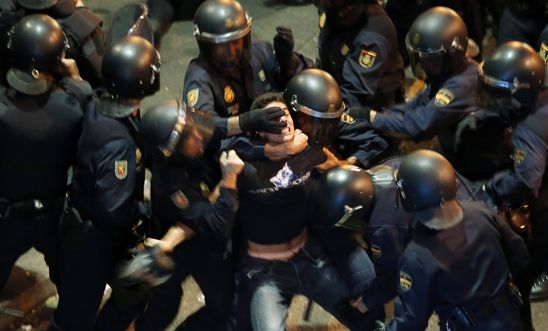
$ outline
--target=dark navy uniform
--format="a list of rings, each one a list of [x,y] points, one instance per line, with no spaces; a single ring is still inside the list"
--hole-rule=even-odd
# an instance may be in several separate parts
[[[135,244],[130,230],[145,213],[142,201],[144,178],[142,163],[142,156],[135,139],[138,128],[138,119],[132,116],[120,118],[112,118],[99,113],[100,105],[110,101],[101,100],[91,104],[85,115],[82,134],[78,143],[78,156],[69,193],[69,206],[63,218],[64,228],[60,261],[61,274],[60,301],[54,317],[56,326],[62,330],[92,330],[103,294],[105,285],[113,275],[115,265],[130,247]],[[100,329],[112,323],[110,319],[103,320],[100,316],[96,327]]]
[[[518,235],[511,230],[509,226],[480,204],[472,202],[459,202],[462,207],[463,221],[449,228],[441,230],[430,229],[419,223],[415,227],[412,240],[405,250],[400,263],[399,285],[395,311],[396,318],[388,326],[388,330],[425,330],[430,316],[434,310],[440,316],[440,329],[445,330],[522,330],[518,312],[519,300],[510,288],[509,283],[510,268],[515,271],[523,267],[528,261],[528,254],[524,243]]]
[[[61,86],[68,84],[77,84],[91,93],[89,85],[82,81],[78,82],[66,79],[58,86],[54,87],[50,92],[37,96],[28,96],[0,87],[0,246],[2,253],[0,259],[0,289],[2,288],[17,258],[33,246],[44,254],[51,271],[51,278],[57,282],[56,266],[58,243],[57,228],[67,186],[67,171],[74,162],[76,155],[76,142],[80,133],[83,112],[77,98]]]
[[[218,162],[218,152],[207,151],[203,157],[193,160],[177,155],[172,156],[169,160],[161,159],[155,160],[153,167],[152,191],[153,211],[164,229],[182,223],[196,232],[194,237],[178,246],[171,255],[176,264],[176,271],[167,283],[156,289],[149,302],[147,310],[136,322],[136,330],[162,330],[168,327],[177,314],[182,294],[181,282],[192,274],[205,296],[206,305],[184,321],[185,330],[214,330],[226,321],[232,303],[233,279],[231,258],[226,253],[226,243],[231,234],[234,217],[239,205],[237,191],[221,188],[219,197],[215,198],[215,187],[222,178]]]
[[[378,3],[367,4],[363,17],[356,25],[347,27],[338,25],[323,12],[320,16],[319,24],[320,28],[318,59],[319,68],[331,74],[340,85],[342,96],[347,106],[370,106],[381,111],[384,107],[397,103],[403,102],[403,61],[398,49],[398,41],[394,25],[382,7]]]
[[[410,138],[416,140],[428,139],[438,135],[443,153],[453,162],[455,129],[458,122],[464,117],[477,109],[475,104],[477,84],[478,64],[469,58],[466,64],[460,73],[449,78],[439,86],[433,86],[429,85],[412,101],[391,107],[382,113],[377,113],[372,124],[373,128],[385,132]]]
[[[545,0],[510,0],[506,6],[501,18],[497,39],[497,45],[501,45],[506,42],[515,40],[524,42],[534,47],[542,30],[546,25],[548,17],[548,5]]]
[[[201,57],[196,58],[191,61],[186,72],[183,93],[183,100],[191,107],[212,113],[218,120],[217,128],[222,136],[226,136],[227,118],[248,111],[253,100],[259,95],[272,91],[281,91],[287,82],[287,77],[281,73],[271,44],[266,42],[257,42],[252,44],[252,54],[249,65],[245,66],[242,70],[235,73],[222,73]],[[312,66],[309,60],[299,54],[301,62],[299,71]]]

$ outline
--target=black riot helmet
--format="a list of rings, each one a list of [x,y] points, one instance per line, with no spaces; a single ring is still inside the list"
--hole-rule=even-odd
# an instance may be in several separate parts
[[[328,73],[322,70],[316,69],[307,69],[296,75],[290,80],[283,94],[284,99],[290,110],[296,113],[295,117],[296,128],[298,128],[309,137],[308,141],[310,145],[317,146],[327,146],[333,144],[337,138],[341,116],[345,108],[341,93],[339,86],[333,77]]]
[[[201,56],[202,56],[220,70],[229,71],[240,67],[248,62],[251,56],[251,19],[243,8],[240,3],[234,0],[207,0],[199,6],[194,17],[194,34],[198,42]]]
[[[106,52],[103,59],[101,69],[105,87],[114,99],[122,98],[125,99],[140,99],[153,94],[158,90],[160,81],[160,56],[151,43],[141,37],[131,36],[122,39],[111,46]]]
[[[451,75],[458,71],[463,65],[465,61],[465,55],[468,44],[468,34],[466,26],[463,20],[454,10],[444,7],[434,7],[424,12],[415,19],[407,33],[405,41],[414,75],[418,78],[435,83],[440,83],[444,81]]]
[[[16,4],[26,9],[33,10],[43,10],[48,9],[54,6],[59,1],[57,0],[16,0]]]
[[[20,92],[31,95],[35,95],[44,93],[49,90],[54,80],[54,75],[60,66],[67,43],[65,35],[60,25],[52,18],[46,15],[38,14],[33,14],[25,17],[14,26],[10,33],[10,39],[7,47],[11,49],[11,59],[12,65],[7,75],[8,83],[15,89]]]
[[[544,82],[545,68],[545,63],[534,49],[523,42],[511,41],[501,45],[479,65],[478,91],[476,103],[481,108],[501,113],[506,118],[511,121],[522,119],[533,109]]]
[[[16,3],[19,7],[23,8],[28,12],[38,12],[47,14],[55,18],[63,18],[68,16],[72,14],[76,8],[77,0],[16,0]]]
[[[415,212],[437,207],[454,200],[456,198],[457,186],[456,175],[454,169],[447,159],[438,153],[430,150],[418,150],[404,157],[399,168],[396,172],[396,185],[402,199],[402,203],[403,207],[406,212]]]
[[[151,153],[159,153],[166,158],[168,158],[175,154],[181,154],[188,157],[195,157],[200,155],[190,155],[185,153],[185,143],[190,136],[196,137],[202,144],[202,153],[213,135],[214,129],[214,118],[210,115],[204,112],[187,107],[184,103],[178,100],[170,100],[170,101],[157,105],[146,111],[141,121],[140,128],[140,134],[146,150]]]
[[[356,166],[346,165],[333,168],[324,173],[318,182],[318,184],[311,197],[311,221],[315,224],[321,227],[332,226],[344,228],[360,232],[365,232],[368,222],[371,206],[374,201],[374,188],[371,177],[366,171]]]
[[[331,17],[334,17],[336,22],[342,25],[352,25],[358,22],[366,8],[365,4],[372,3],[377,3],[377,0],[314,0],[313,3],[320,11]]]

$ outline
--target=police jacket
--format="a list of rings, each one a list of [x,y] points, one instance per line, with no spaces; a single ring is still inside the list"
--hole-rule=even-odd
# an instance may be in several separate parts
[[[407,137],[416,140],[428,139],[438,135],[442,150],[447,157],[452,161],[455,131],[457,123],[466,115],[478,109],[475,104],[477,83],[478,64],[469,58],[461,71],[449,78],[438,87],[429,85],[412,101],[394,106],[381,113],[377,113],[372,124],[373,128],[385,132]]]
[[[64,85],[77,84],[91,92],[90,85],[83,81],[74,81],[67,78],[48,92],[38,96],[25,95],[0,87],[0,197],[12,201],[32,199],[40,199],[47,203],[64,195],[67,187],[67,171],[74,162],[76,157],[76,144],[80,133],[83,111],[77,97],[67,91]]]
[[[273,91],[281,91],[285,86],[288,77],[281,73],[271,44],[266,42],[252,42],[251,58],[248,64],[238,72],[224,73],[218,70],[205,59],[201,57],[191,60],[186,73],[183,92],[183,99],[188,106],[208,112],[216,116],[218,121],[216,129],[220,131],[221,136],[226,136],[227,118],[248,111],[254,99],[259,95]],[[298,55],[301,60],[301,64],[296,73],[313,65],[304,56]]]
[[[70,204],[78,210],[83,219],[92,221],[94,225],[106,229],[114,229],[127,230],[138,219],[143,215],[142,196],[144,181],[144,170],[142,166],[142,155],[136,141],[139,120],[131,115],[123,118],[114,118],[101,114],[98,110],[98,104],[106,101],[100,100],[91,103],[85,115],[83,125],[82,134],[78,142],[78,153],[72,181],[69,192]]]
[[[219,247],[223,247],[230,236],[235,215],[239,202],[236,190],[222,188],[216,193],[216,187],[221,179],[221,173],[218,160],[220,153],[207,149],[205,155],[197,159],[192,160],[177,154],[168,159],[161,156],[154,157],[152,168],[152,204],[154,217],[158,219],[164,231],[171,226],[181,223],[192,229],[197,235],[196,239],[201,240],[205,238],[208,242],[214,241]]]
[[[389,325],[389,330],[423,330],[427,327],[429,318],[433,311],[437,312],[442,322],[446,320],[454,307],[461,305],[471,315],[479,313],[466,307],[484,307],[493,299],[508,290],[510,266],[514,272],[528,263],[528,254],[524,242],[506,223],[498,218],[482,204],[474,202],[459,202],[463,211],[463,221],[444,230],[435,230],[425,227],[419,221],[414,229],[411,241],[406,248],[401,259],[397,301],[395,311],[395,319]],[[483,316],[486,321],[490,319],[501,320],[507,312],[514,312],[517,317],[518,304],[505,310],[491,310],[492,316]],[[485,328],[479,326],[469,330],[501,330]],[[510,325],[504,330],[519,330]],[[479,324],[485,321],[475,321]]]
[[[340,85],[343,98],[347,106],[370,106],[379,110],[387,106],[404,101],[402,92],[404,75],[402,58],[399,52],[397,35],[394,25],[382,7],[378,3],[368,4],[362,18],[355,25],[346,27],[336,24],[332,18],[324,13],[320,14],[319,25],[320,29],[318,57],[318,66],[332,75]]]

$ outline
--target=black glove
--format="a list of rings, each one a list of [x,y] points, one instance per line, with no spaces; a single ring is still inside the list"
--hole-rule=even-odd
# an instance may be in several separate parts
[[[294,41],[292,31],[290,28],[280,26],[275,28],[277,32],[273,40],[273,43],[276,56],[282,72],[287,72],[294,55],[293,51],[294,49]]]
[[[370,123],[370,120],[371,108],[367,107],[357,106],[353,106],[355,107],[350,107],[347,112],[352,118],[361,120],[365,120]]]
[[[287,122],[281,122],[277,119],[285,115],[281,108],[277,107],[271,107],[269,108],[265,108],[253,110],[239,115],[239,122],[241,131],[248,132],[263,132],[278,133],[279,131],[287,126]]]
[[[162,252],[158,246],[154,246],[138,250],[132,259],[123,263],[118,269],[117,273],[117,277],[120,286],[127,288],[133,288],[139,291],[146,291],[165,283],[171,276],[174,269],[174,264],[173,260]]]

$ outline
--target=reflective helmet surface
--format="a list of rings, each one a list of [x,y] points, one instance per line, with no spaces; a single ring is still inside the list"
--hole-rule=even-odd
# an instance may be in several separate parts
[[[213,135],[214,127],[214,120],[211,115],[201,111],[189,108],[180,100],[171,100],[155,106],[147,110],[141,120],[140,129],[140,134],[146,150],[151,153],[156,153],[160,152],[164,157],[168,158],[177,153],[181,153],[181,144],[183,144],[186,137],[192,130],[196,130],[202,140],[205,147]]]
[[[404,157],[400,166],[396,174],[396,185],[401,197],[403,207],[406,212],[414,212],[436,207],[455,199],[456,195],[457,187],[456,175],[454,169],[447,159],[440,154],[430,150],[419,150]]]
[[[367,227],[370,208],[374,200],[374,187],[370,175],[364,170],[355,166],[346,165],[333,168],[324,173],[320,179],[317,187],[314,191],[311,198],[311,208],[312,216],[311,221],[318,226],[331,226],[340,227],[364,233]]]
[[[465,60],[465,55],[468,43],[468,34],[466,26],[463,20],[454,10],[444,7],[434,7],[424,12],[415,19],[410,28],[406,36],[406,46],[414,74],[417,78],[430,81],[442,81],[448,77],[461,67]]]
[[[12,68],[8,74],[7,78],[9,83],[16,89],[26,93],[29,88],[28,94],[39,94],[47,91],[48,81],[53,80],[53,76],[59,68],[66,45],[66,38],[60,25],[52,18],[46,15],[38,14],[33,14],[25,17],[15,25],[10,33],[10,38],[8,46],[11,52],[11,56]]]
[[[200,5],[195,14],[194,19],[194,34],[198,42],[200,53],[206,60],[210,61],[213,65],[222,70],[232,70],[240,67],[249,61],[251,54],[251,19],[243,8],[240,3],[234,0],[208,0]]]
[[[309,145],[326,146],[333,144],[337,138],[341,116],[345,108],[341,93],[339,86],[333,77],[327,72],[317,69],[307,69],[296,75],[289,81],[283,95],[286,104],[290,110],[296,114],[295,118],[296,128],[301,129],[303,133],[307,134],[309,138]]]
[[[476,102],[480,108],[498,112],[512,111],[516,114],[509,113],[508,116],[518,119],[526,115],[533,107],[537,101],[538,95],[544,84],[545,68],[546,64],[532,47],[522,42],[512,41],[501,45],[479,65],[478,93]]]
[[[103,59],[101,71],[106,89],[114,98],[139,99],[153,94],[158,90],[160,81],[160,56],[151,43],[140,37],[134,36],[129,36],[113,44],[106,52]]]
[[[50,8],[54,6],[58,1],[59,0],[16,0],[17,4],[22,7],[26,9],[35,10],[42,10]]]

